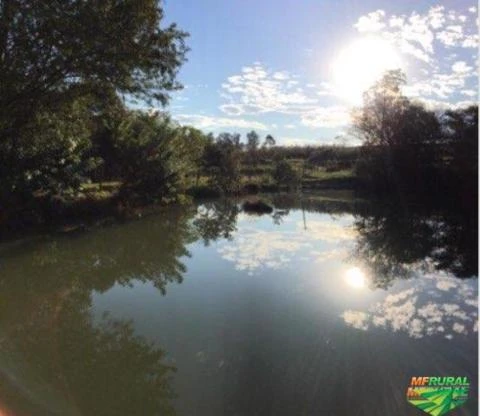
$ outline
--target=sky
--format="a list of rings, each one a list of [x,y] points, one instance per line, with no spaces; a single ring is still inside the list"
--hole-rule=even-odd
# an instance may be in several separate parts
[[[190,33],[187,43],[191,49],[177,77],[185,89],[174,94],[167,109],[178,122],[195,126],[206,132],[237,132],[243,135],[254,128],[262,137],[271,133],[279,145],[347,143],[356,143],[348,134],[351,109],[361,104],[361,93],[387,69],[401,68],[406,74],[408,82],[403,92],[412,99],[420,99],[431,110],[460,107],[478,100],[478,14],[476,0],[429,1],[421,0],[382,1],[378,0],[195,0],[164,0],[165,24],[176,22],[181,29]]]

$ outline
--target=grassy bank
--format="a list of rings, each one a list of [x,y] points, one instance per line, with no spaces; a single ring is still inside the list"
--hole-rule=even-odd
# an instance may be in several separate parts
[[[34,231],[45,227],[59,230],[63,232],[74,232],[79,231],[91,224],[96,224],[113,220],[134,218],[159,211],[166,202],[146,203],[141,203],[120,196],[120,190],[122,185],[120,181],[99,182],[83,184],[77,194],[68,197],[48,198],[39,195],[31,205],[14,210],[7,216],[0,218],[0,235],[15,233],[22,229]],[[237,194],[244,195],[262,193],[272,193],[286,191],[306,192],[320,190],[351,190],[355,188],[355,177],[352,170],[346,170],[328,171],[323,168],[304,170],[300,159],[293,162],[299,173],[299,182],[289,186],[282,184],[275,183],[271,176],[272,165],[267,164],[259,165],[254,168],[243,165]],[[223,195],[207,176],[193,179],[185,195],[178,198],[177,202],[187,202],[192,199],[215,197]]]

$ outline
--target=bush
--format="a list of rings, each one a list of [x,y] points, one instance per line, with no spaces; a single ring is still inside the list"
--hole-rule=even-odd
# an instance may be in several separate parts
[[[299,176],[291,164],[285,160],[283,160],[275,163],[272,175],[273,180],[280,186],[285,185],[288,187],[297,186],[300,180]]]

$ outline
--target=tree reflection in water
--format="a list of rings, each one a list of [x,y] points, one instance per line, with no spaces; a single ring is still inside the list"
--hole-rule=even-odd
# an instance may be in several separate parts
[[[0,285],[2,289],[2,301],[0,305],[0,324],[1,336],[0,371],[3,376],[0,388],[2,405],[19,414],[128,415],[173,415],[171,378],[175,369],[164,362],[165,354],[161,349],[134,335],[133,325],[128,322],[106,318],[100,324],[94,322],[91,313],[92,291],[103,292],[116,285],[131,285],[134,281],[149,282],[165,295],[167,283],[182,281],[186,268],[182,259],[189,255],[186,245],[195,240],[190,222],[193,211],[181,208],[171,210],[160,218],[152,217],[139,222],[95,230],[87,238],[75,237],[48,238],[47,242],[32,242],[29,250],[14,246],[4,248]]]
[[[414,204],[406,205],[393,201],[383,202],[379,201],[361,207],[355,214],[355,227],[358,233],[354,256],[364,264],[371,272],[372,286],[380,288],[388,288],[395,279],[412,277],[419,270],[427,271],[440,270],[450,273],[459,278],[473,277],[478,275],[478,216],[474,203],[466,209],[449,207],[427,207]]]

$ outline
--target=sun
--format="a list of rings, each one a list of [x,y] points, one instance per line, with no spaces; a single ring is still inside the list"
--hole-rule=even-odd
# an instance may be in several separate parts
[[[357,40],[339,52],[331,67],[335,93],[348,101],[352,104],[357,105],[361,104],[363,93],[377,81],[385,71],[392,69],[397,69],[402,67],[402,62],[392,45],[388,42],[382,39],[375,37],[366,37]]]
[[[346,273],[345,279],[347,284],[352,287],[358,289],[359,289],[363,288],[366,284],[366,278],[364,273],[360,268],[356,267],[351,267],[353,268],[348,269]]]

